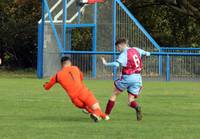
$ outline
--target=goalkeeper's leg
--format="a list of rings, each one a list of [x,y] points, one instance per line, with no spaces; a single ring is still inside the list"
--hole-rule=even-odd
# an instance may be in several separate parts
[[[109,120],[109,118],[106,114],[102,112],[100,107],[99,104],[96,99],[92,94],[88,92],[89,93],[86,93],[82,96],[77,97],[79,98],[72,99],[73,104],[77,107],[81,109],[85,112],[89,112],[87,113],[91,114],[91,118],[96,122],[98,122],[101,118],[105,120]],[[85,110],[87,111],[84,111]]]
[[[99,119],[101,118],[105,120],[109,120],[109,117],[104,113],[103,113],[97,100],[94,96],[90,91],[86,91],[88,92],[84,92],[80,97],[79,95],[79,99],[83,102],[84,102],[86,110],[90,113],[91,113],[91,118],[96,119],[95,121],[101,120]]]
[[[91,108],[93,111],[92,115],[93,114],[92,116],[96,116],[95,115],[100,117],[105,120],[109,120],[110,119],[108,115],[107,115],[103,112],[102,111],[98,102],[94,104],[91,106]]]

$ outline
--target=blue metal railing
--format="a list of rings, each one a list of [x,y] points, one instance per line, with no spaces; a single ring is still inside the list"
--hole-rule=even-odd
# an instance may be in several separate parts
[[[113,24],[114,22],[113,27],[113,48],[112,49],[114,53],[113,54],[113,61],[116,61],[116,53],[115,55],[116,51],[116,45],[115,47],[116,38],[116,17],[117,19],[116,14],[117,10],[116,7],[117,9],[116,0],[114,0],[113,3],[113,9],[114,7],[113,12]],[[113,69],[113,75],[114,73],[113,79],[115,80],[117,77],[117,69],[115,66]]]
[[[114,54],[118,55],[120,54],[119,52],[105,51],[95,51],[97,52],[91,51],[64,51],[60,53],[67,54],[94,54],[98,55],[99,54],[110,55],[114,55]],[[200,56],[200,53],[183,53],[169,52],[151,52],[151,55],[166,55],[164,56],[168,55],[181,56]]]
[[[200,50],[200,48],[188,48],[174,47],[161,47],[162,50],[192,50],[190,51]]]
[[[42,1],[42,20],[40,21],[43,21],[39,24],[38,25],[38,49],[37,64],[37,75],[39,79],[40,77],[40,80],[43,76],[43,53],[44,37],[44,27],[45,13],[44,15],[45,11],[44,3]]]
[[[96,52],[97,48],[96,49],[97,39],[97,24],[96,26],[97,22],[97,5],[96,3],[93,10],[94,12],[93,18],[94,22],[93,20],[94,24],[94,27],[92,29],[92,36],[93,34],[92,39],[92,51],[95,52]],[[92,77],[96,77],[97,72],[96,68],[97,66],[96,62],[97,64],[97,60],[96,55],[93,55],[92,58]]]
[[[69,28],[84,28],[95,27],[97,25],[92,23],[90,24],[66,24],[66,27]]]
[[[199,58],[200,52],[200,48],[190,48],[172,47],[161,47],[162,52],[163,52],[168,54],[166,58],[166,80],[168,81],[170,80],[170,76],[174,77],[175,76],[180,76],[180,75],[184,76],[184,75],[189,77],[193,76],[190,74],[194,73],[192,74],[198,73],[200,67],[198,63],[200,62]],[[171,67],[171,68],[168,67],[172,66]],[[175,54],[177,55],[172,55]]]

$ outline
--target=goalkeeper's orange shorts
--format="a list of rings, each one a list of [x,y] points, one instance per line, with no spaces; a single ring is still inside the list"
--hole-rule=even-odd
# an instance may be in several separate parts
[[[98,102],[96,98],[94,96],[90,91],[84,91],[86,92],[81,92],[81,93],[78,97],[71,99],[73,104],[77,107],[80,108],[85,108],[86,106],[91,108],[92,106]]]

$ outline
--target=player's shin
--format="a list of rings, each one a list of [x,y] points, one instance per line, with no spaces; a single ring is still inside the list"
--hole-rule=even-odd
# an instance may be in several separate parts
[[[130,107],[135,109],[136,111],[136,116],[138,121],[142,120],[142,115],[141,108],[137,102],[135,101],[133,101],[129,103],[129,105]]]
[[[136,110],[139,105],[136,101],[133,101],[129,103],[129,105],[130,107],[135,109]]]
[[[111,112],[115,104],[115,102],[117,97],[120,93],[120,91],[116,88],[115,87],[114,91],[111,96],[108,102],[107,103],[107,104],[105,112],[107,115],[110,115]]]
[[[109,100],[106,107],[105,113],[108,115],[110,115],[111,112],[115,104],[115,101]]]

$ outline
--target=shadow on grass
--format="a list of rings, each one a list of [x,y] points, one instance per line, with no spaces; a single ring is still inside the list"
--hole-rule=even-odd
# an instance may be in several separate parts
[[[90,122],[91,120],[89,116],[89,115],[85,117],[81,117],[69,116],[58,116],[54,115],[56,116],[45,116],[34,118],[35,117],[31,118],[31,120],[42,121],[46,121],[61,122],[66,122],[64,121],[69,122]]]
[[[37,79],[37,77],[36,70],[34,69],[24,69],[26,70],[22,69],[14,70],[10,70],[0,69],[0,77],[3,78],[17,78],[21,79],[22,78],[26,78]]]
[[[143,113],[143,116],[148,117],[157,117],[165,119],[166,117],[170,117],[171,119],[176,118],[178,118],[183,119],[181,118],[188,119],[186,118],[190,119],[192,115],[193,117],[194,118],[198,118],[199,116],[198,115],[194,115],[191,113],[187,113],[183,112],[183,113],[178,112],[180,113],[173,112],[163,113],[165,112],[161,113],[151,112],[153,113]]]

